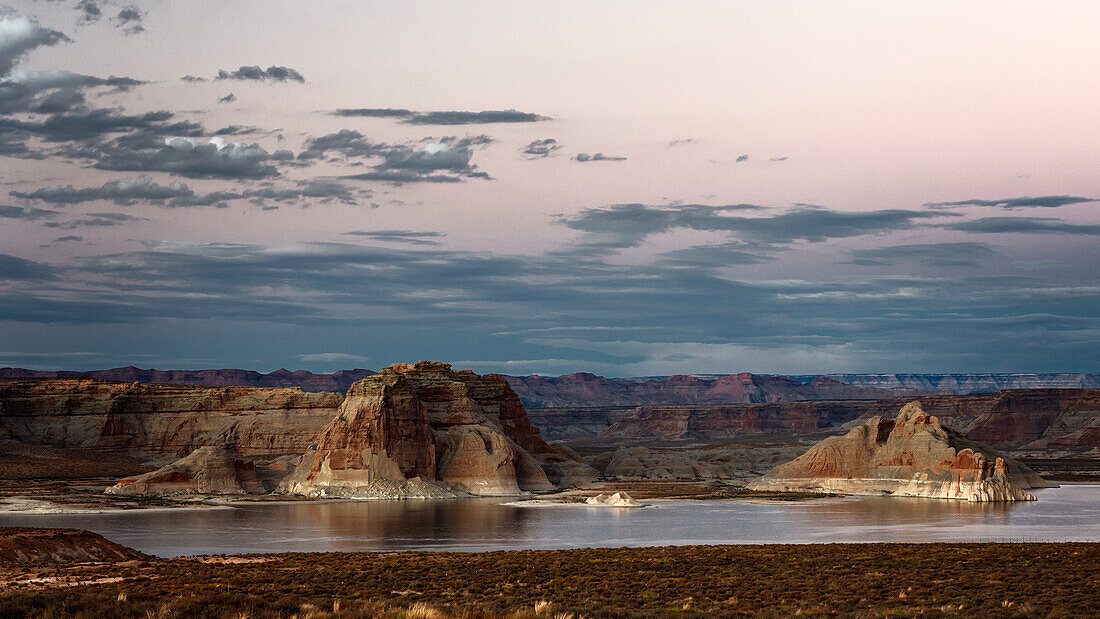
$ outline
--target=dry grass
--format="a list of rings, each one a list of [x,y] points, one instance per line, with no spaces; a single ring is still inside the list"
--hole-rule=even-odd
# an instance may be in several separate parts
[[[1000,617],[1027,616],[1086,617],[1100,615],[1100,544],[861,544],[674,547],[468,553],[324,553],[268,555],[265,562],[225,564],[189,559],[135,561],[122,564],[29,569],[0,574],[9,589],[0,596],[0,616],[7,617],[424,617],[573,617],[689,615],[848,616],[914,615]],[[86,582],[111,576],[122,581],[64,586],[13,584],[36,575],[67,577]]]

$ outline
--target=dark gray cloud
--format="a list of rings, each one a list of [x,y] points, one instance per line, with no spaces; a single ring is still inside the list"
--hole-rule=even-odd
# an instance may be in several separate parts
[[[35,200],[55,204],[71,204],[103,200],[109,201],[122,205],[128,205],[139,201],[162,202],[175,198],[194,196],[195,194],[186,184],[175,182],[168,185],[160,185],[147,176],[140,178],[109,181],[98,187],[75,189],[70,185],[66,186],[54,185],[27,192],[13,191],[9,194],[22,199]]]
[[[79,20],[83,23],[93,23],[98,21],[102,16],[102,11],[97,3],[92,0],[80,0],[77,4],[77,9],[81,16]]]
[[[0,205],[0,218],[33,221],[54,218],[60,215],[60,211],[27,207],[22,207],[6,205]]]
[[[134,216],[122,213],[112,212],[95,212],[81,218],[60,222],[49,222],[42,224],[46,227],[60,229],[75,229],[89,227],[112,227],[140,221],[147,221],[145,217]]]
[[[42,71],[25,73],[20,72],[0,81],[0,113],[11,114],[23,112],[54,113],[74,110],[84,105],[84,90],[99,87],[108,87],[117,90],[125,90],[146,83],[132,78],[114,76],[107,78],[102,78],[65,71]]]
[[[435,125],[458,125],[508,123],[526,123],[550,120],[550,118],[536,114],[523,112],[512,109],[507,110],[491,110],[476,112],[454,111],[434,111],[415,114],[404,121],[412,124]]]
[[[47,265],[35,262],[18,257],[4,254],[0,254],[0,281],[14,281],[47,280],[55,278],[54,269]]]
[[[988,217],[974,220],[948,224],[941,226],[947,229],[972,233],[993,234],[1058,234],[1100,236],[1100,225],[1094,224],[1077,224],[1066,222],[1056,218],[1034,217]]]
[[[748,160],[749,159],[748,155],[743,154],[743,155],[738,156],[735,161],[737,163],[744,162]]]
[[[758,264],[774,260],[775,248],[760,244],[737,242],[713,244],[697,246],[665,252],[658,256],[658,263],[663,265],[685,267],[696,269],[709,268],[720,268],[737,265]]]
[[[203,194],[197,193],[184,183],[174,182],[164,185],[148,177],[141,177],[109,181],[98,187],[76,188],[69,186],[49,186],[32,191],[11,191],[10,195],[23,199],[40,201],[55,204],[73,204],[97,201],[109,201],[121,205],[129,205],[142,202],[173,208],[211,206],[225,207],[229,201],[248,199],[260,205],[268,200],[282,202],[296,201],[305,198],[311,198],[321,203],[337,200],[347,203],[354,203],[358,195],[369,195],[369,192],[355,191],[341,183],[325,180],[313,180],[301,181],[293,188],[265,187],[228,191],[219,191]]]
[[[190,75],[186,75],[182,77],[181,76],[180,80],[186,82],[196,83],[207,82],[207,79],[199,76]]]
[[[462,177],[440,174],[424,174],[412,171],[376,171],[344,176],[343,178],[350,180],[373,181],[400,185],[412,183],[438,183],[446,184],[463,182]]]
[[[775,157],[770,159],[770,161],[775,162],[782,162],[787,160],[790,158],[787,156],[782,156],[780,157]]]
[[[511,123],[527,123],[549,120],[551,118],[532,113],[521,112],[513,109],[503,110],[488,110],[476,112],[464,111],[440,111],[420,112],[399,108],[342,108],[335,111],[333,115],[344,117],[399,118],[404,122],[410,124],[451,126],[458,125]]]
[[[288,67],[280,66],[271,66],[265,69],[253,64],[253,66],[241,66],[236,71],[219,70],[216,80],[266,81],[284,82],[291,81],[301,83],[305,81],[302,75],[297,71]]]
[[[344,117],[392,118],[405,118],[413,116],[415,113],[409,109],[389,108],[345,108],[336,110],[333,115]]]
[[[121,8],[114,21],[117,27],[121,29],[127,35],[134,35],[145,31],[143,23],[145,14],[141,9],[134,5],[128,5]]]
[[[357,131],[344,129],[337,132],[306,140],[305,149],[297,157],[304,160],[322,158],[330,151],[337,152],[346,157],[355,157],[368,158],[381,156],[387,153],[392,147],[385,143],[372,141]]]
[[[264,133],[264,130],[254,126],[236,125],[228,125],[230,126],[222,127],[214,132],[214,136],[225,136],[250,135],[260,133]]]
[[[563,147],[556,139],[550,138],[535,140],[526,145],[521,151],[524,156],[530,159],[538,159],[552,156]]]
[[[441,243],[435,239],[445,236],[443,233],[431,231],[383,230],[369,231],[357,230],[343,233],[348,235],[367,238],[376,241],[398,243],[410,245],[437,246]]]
[[[846,263],[864,266],[889,266],[901,263],[915,263],[922,266],[943,267],[975,267],[995,257],[997,253],[987,244],[973,242],[948,242],[929,244],[914,244],[850,250],[849,254],[850,258]]]
[[[668,147],[673,147],[691,145],[698,143],[694,138],[686,138],[684,139],[680,139],[672,140],[667,143]]]
[[[132,133],[136,131],[148,131],[187,136],[202,134],[201,125],[187,121],[168,122],[174,117],[172,113],[165,111],[159,111],[133,115],[119,113],[104,108],[89,111],[54,114],[41,121],[21,120],[6,118],[0,119],[0,132],[8,131],[19,132],[36,135],[49,142],[67,142],[96,140],[112,134]]]
[[[1097,198],[1090,198],[1066,195],[1050,195],[1046,196],[1029,197],[1027,196],[994,200],[986,200],[974,199],[951,202],[938,202],[925,204],[930,207],[957,207],[974,206],[995,207],[1009,209],[1036,207],[1043,208],[1053,208],[1075,204],[1096,202]]]
[[[236,101],[236,97],[233,93],[229,93],[225,96],[217,98],[217,103],[231,103]]]
[[[166,140],[152,137],[140,143],[106,149],[101,153],[94,167],[105,170],[143,172],[159,171],[192,178],[259,179],[278,176],[279,172],[271,162],[271,155],[257,144],[227,142],[219,138],[206,142],[188,138],[179,137]]]
[[[10,11],[6,11],[0,8],[0,77],[7,76],[25,54],[39,47],[55,45],[59,43],[72,41],[61,32],[40,26],[37,21]]]
[[[797,207],[781,213],[749,217],[732,214],[738,212],[764,209],[755,205],[729,205],[725,206],[683,205],[664,207],[639,204],[624,204],[600,208],[585,209],[573,217],[560,220],[567,227],[589,234],[581,241],[584,246],[599,250],[606,250],[635,246],[651,235],[680,228],[717,232],[728,232],[743,241],[768,244],[789,244],[797,241],[818,242],[833,238],[845,238],[915,228],[921,221],[953,215],[937,211],[919,211],[896,209],[862,212],[848,212],[809,207]]]
[[[616,161],[624,161],[628,158],[621,156],[610,156],[600,152],[593,154],[584,153],[582,152],[574,156],[572,160],[579,162],[593,162]]]

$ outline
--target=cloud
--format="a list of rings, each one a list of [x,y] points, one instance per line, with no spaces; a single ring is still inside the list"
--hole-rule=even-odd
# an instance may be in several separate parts
[[[414,112],[406,109],[390,108],[345,108],[336,110],[332,115],[344,117],[394,118],[404,118],[413,116]]]
[[[102,78],[57,70],[47,71],[25,72],[20,71],[14,72],[0,80],[0,113],[12,114],[31,111],[41,114],[49,114],[75,110],[83,106],[85,100],[83,90],[98,87],[108,87],[118,90],[124,90],[147,83],[132,78],[112,76],[108,78]]]
[[[304,362],[319,363],[329,363],[364,362],[368,360],[368,357],[349,353],[331,352],[324,352],[298,355],[297,358]]]
[[[233,93],[229,93],[225,96],[217,98],[217,103],[231,103],[236,101],[236,97]]]
[[[143,23],[145,15],[144,11],[134,5],[127,5],[121,9],[115,18],[115,22],[117,27],[123,30],[126,35],[135,35],[145,31]]]
[[[414,183],[459,183],[463,177],[490,179],[489,175],[480,171],[471,162],[474,149],[492,143],[492,139],[486,135],[429,139],[417,143],[391,144],[371,141],[357,131],[342,130],[337,132],[308,140],[304,151],[298,155],[299,160],[321,159],[329,152],[337,152],[347,157],[378,159],[372,171],[343,177],[349,179],[387,182],[395,184]],[[438,174],[445,171],[451,174]]]
[[[24,199],[41,201],[56,204],[71,204],[94,201],[105,200],[122,205],[128,205],[140,201],[162,202],[175,198],[196,196],[186,184],[175,182],[165,185],[160,185],[147,176],[133,179],[109,181],[98,187],[75,189],[71,186],[52,185],[28,192],[12,191],[10,195]]]
[[[59,216],[61,211],[25,207],[21,207],[6,205],[0,205],[0,218],[9,219],[14,219],[28,221],[34,221],[53,218]]]
[[[780,157],[776,157],[769,159],[770,161],[775,162],[782,162],[787,160],[790,158],[787,156],[782,156]]]
[[[897,245],[877,248],[855,249],[849,252],[850,259],[846,263],[864,266],[887,266],[905,262],[916,263],[922,266],[945,267],[974,267],[995,257],[997,253],[987,244],[973,242],[949,242],[945,243]]]
[[[535,140],[526,145],[520,152],[528,159],[538,159],[552,156],[563,147],[556,139],[550,138]]]
[[[81,14],[80,19],[81,23],[93,23],[98,21],[102,16],[102,11],[97,3],[92,0],[80,0],[77,4],[77,9]]]
[[[140,221],[147,221],[145,217],[134,216],[122,213],[112,212],[93,212],[82,218],[63,222],[48,222],[42,225],[49,228],[66,229],[74,229],[86,227],[112,227]]]
[[[141,144],[111,149],[101,154],[94,167],[105,170],[146,172],[159,171],[194,178],[257,179],[279,176],[278,170],[270,163],[271,157],[268,152],[258,145],[227,141],[219,136],[204,142],[190,138],[178,137],[169,139],[150,139]]]
[[[121,114],[105,109],[51,115],[41,122],[6,119],[0,119],[0,131],[20,131],[41,136],[44,140],[52,142],[87,141],[98,139],[106,135],[142,131],[160,132],[179,135],[194,135],[201,132],[201,126],[189,121],[167,122],[173,118],[173,114],[166,111],[159,111],[133,115]]]
[[[582,152],[574,156],[572,160],[579,162],[591,162],[614,161],[624,161],[628,158],[621,156],[610,156],[600,152],[593,154],[584,153]]]
[[[458,125],[508,123],[526,123],[550,120],[550,118],[536,114],[523,112],[512,109],[506,110],[490,110],[477,112],[455,111],[435,111],[415,114],[404,121],[413,124],[436,125]]]
[[[39,47],[55,45],[62,42],[72,41],[61,32],[41,27],[36,21],[24,16],[0,9],[0,77],[6,76],[21,59],[27,53]]]
[[[750,156],[742,154],[744,155],[742,155],[738,156],[735,161],[737,163],[744,162],[748,160]]]
[[[1028,196],[993,200],[984,200],[974,199],[951,202],[939,202],[929,203],[924,206],[931,207],[955,207],[976,206],[993,207],[1011,209],[1035,207],[1044,208],[1053,208],[1075,204],[1097,202],[1097,199],[1077,196],[1063,195],[1049,195],[1045,196],[1029,197]]]
[[[674,147],[692,145],[696,144],[698,142],[693,138],[686,138],[684,139],[680,139],[672,140],[668,142],[667,146],[671,148]]]
[[[271,81],[282,82],[293,81],[304,84],[304,77],[297,71],[285,66],[271,66],[265,69],[253,64],[253,66],[241,66],[236,71],[219,70],[216,80],[264,81]]]
[[[284,201],[293,201],[305,198],[315,198],[324,203],[334,199],[347,203],[354,203],[356,195],[365,192],[356,192],[344,184],[326,180],[300,180],[295,188],[265,187],[232,191],[217,191],[205,194],[197,193],[184,183],[173,182],[163,186],[149,177],[141,177],[109,181],[99,187],[79,188],[54,185],[27,192],[13,191],[9,194],[19,198],[58,204],[73,204],[97,201],[110,201],[120,205],[130,205],[141,201],[168,207],[225,206],[228,201],[249,199],[262,204],[265,200]]]
[[[305,150],[299,154],[298,159],[315,159],[324,157],[330,151],[338,152],[347,157],[360,157],[367,158],[381,156],[388,152],[392,147],[385,143],[371,141],[358,131],[344,129],[337,132],[306,140]]]
[[[190,75],[186,75],[182,77],[181,76],[180,80],[185,82],[196,83],[207,82],[207,79],[199,76]]]
[[[477,112],[463,111],[440,111],[420,112],[399,108],[342,108],[334,111],[332,115],[344,117],[399,118],[406,123],[424,125],[458,125],[538,122],[552,119],[537,114],[522,112],[513,109],[503,110],[486,110]]]
[[[56,277],[54,269],[48,265],[5,254],[0,254],[0,281],[19,281],[50,280]]]
[[[353,180],[385,182],[397,185],[412,183],[438,183],[446,184],[463,182],[462,178],[456,176],[437,174],[423,174],[411,171],[377,171],[343,176],[342,178]]]
[[[820,242],[830,239],[852,237],[914,228],[923,220],[955,215],[937,211],[919,211],[896,209],[861,212],[847,212],[811,207],[798,207],[779,213],[762,216],[747,217],[730,213],[761,210],[765,207],[750,204],[711,206],[694,204],[666,207],[637,204],[623,204],[600,208],[583,209],[575,216],[564,218],[559,222],[570,228],[587,233],[580,243],[591,250],[601,251],[636,246],[649,236],[677,229],[730,233],[741,241],[777,245],[791,244],[797,241]]]
[[[943,225],[942,227],[951,230],[983,234],[1056,234],[1100,236],[1100,225],[1094,224],[1077,224],[1066,222],[1056,218],[1034,217],[988,217],[974,220]]]
[[[438,246],[441,242],[433,240],[445,236],[442,232],[421,232],[406,230],[386,230],[368,231],[359,230],[342,233],[348,235],[368,238],[375,241],[398,243],[413,245],[426,245]]]

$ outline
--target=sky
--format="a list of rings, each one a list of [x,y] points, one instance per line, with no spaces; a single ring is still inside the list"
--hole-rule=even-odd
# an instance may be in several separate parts
[[[235,1],[0,0],[0,366],[80,370],[132,365],[165,369],[223,368],[337,370],[435,358],[483,372],[641,376],[685,373],[984,372],[1100,372],[1100,38],[1100,2],[489,2]]]

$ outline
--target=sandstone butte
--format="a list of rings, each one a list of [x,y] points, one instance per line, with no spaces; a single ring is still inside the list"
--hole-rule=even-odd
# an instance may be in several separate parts
[[[480,376],[468,370],[454,371],[449,364],[423,361],[413,364],[395,364],[351,386],[334,420],[320,433],[316,447],[302,457],[296,470],[282,483],[282,490],[288,494],[361,498],[440,497],[464,493],[479,495],[506,495],[529,491],[545,491],[555,488],[535,456],[560,456],[564,453],[549,446],[529,420],[520,401],[503,376],[493,374]],[[573,463],[584,467],[578,456]]]
[[[1032,470],[983,445],[968,440],[956,431],[942,425],[939,419],[926,413],[919,402],[911,402],[903,407],[894,419],[873,417],[844,435],[827,438],[796,459],[774,469],[762,478],[749,484],[751,490],[818,491],[967,500],[982,502],[997,502],[1035,500],[1025,489],[1050,487]]]

